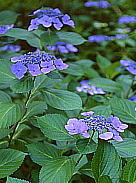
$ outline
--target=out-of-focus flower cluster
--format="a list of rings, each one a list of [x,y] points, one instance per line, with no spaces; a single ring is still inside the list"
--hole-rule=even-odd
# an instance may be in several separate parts
[[[136,22],[136,16],[123,16],[118,19],[118,23],[132,23]]]
[[[106,8],[112,5],[108,2],[106,1],[89,1],[85,3],[85,6],[88,7],[93,7],[93,6],[101,8]]]
[[[2,47],[1,50],[1,51],[5,51],[10,50],[16,52],[20,51],[21,50],[21,46],[17,45],[6,45]]]
[[[0,34],[4,34],[10,29],[14,27],[14,24],[10,24],[12,25],[1,25],[0,28]]]
[[[128,99],[134,102],[136,102],[136,94],[131,97]]]
[[[69,15],[68,14],[64,14],[64,16],[58,8],[54,9],[48,9],[42,10],[44,9],[39,9],[33,12],[30,16],[38,15],[37,16],[37,18],[32,19],[30,23],[30,26],[28,28],[29,31],[36,29],[38,29],[38,27],[40,24],[47,28],[52,26],[52,25],[58,30],[60,30],[63,26],[65,24],[70,26],[74,28],[75,27],[74,24],[73,20],[71,20]]]
[[[67,130],[70,135],[81,134],[82,134],[83,137],[89,138],[90,136],[89,131],[97,131],[99,134],[99,138],[102,139],[106,140],[113,139],[117,141],[123,141],[123,140],[119,134],[119,132],[124,132],[124,128],[125,130],[128,126],[128,125],[121,123],[121,122],[118,117],[112,115],[107,119],[103,116],[93,115],[94,112],[90,111],[88,112],[84,112],[80,114],[86,117],[84,119],[80,119],[74,118],[68,120],[67,125],[65,125],[66,130]]]
[[[78,52],[78,49],[76,47],[71,44],[63,42],[59,41],[61,42],[58,42],[51,46],[49,44],[46,48],[51,51],[54,51],[62,53],[77,52]]]
[[[30,73],[33,76],[41,75],[42,73],[46,74],[56,69],[62,70],[67,68],[68,66],[67,64],[63,63],[64,62],[60,59],[57,59],[54,55],[48,54],[44,52],[29,52],[29,53],[22,55],[19,57],[15,57],[11,58],[11,62],[15,62],[17,64],[13,64],[11,67],[11,70],[13,74],[15,74],[18,79],[21,79],[27,71],[28,69]]]
[[[136,75],[136,62],[134,62],[128,59],[124,59],[120,60],[120,64],[123,66],[121,66],[122,68],[125,67],[125,69],[131,73],[131,74]]]
[[[86,80],[84,81],[82,81],[80,82],[81,86],[80,87],[76,87],[76,90],[79,92],[87,93],[91,95],[100,94],[104,94],[106,93],[102,90],[104,89],[99,88],[95,88],[97,87],[93,84],[91,85],[88,83],[91,81]]]

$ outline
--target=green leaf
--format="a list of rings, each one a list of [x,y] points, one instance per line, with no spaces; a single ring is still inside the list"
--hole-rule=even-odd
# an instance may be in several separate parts
[[[118,61],[119,62],[112,63],[109,67],[105,68],[105,70],[106,76],[112,79],[113,78],[120,73],[117,71],[117,68],[121,67],[120,66],[120,62]]]
[[[46,90],[42,92],[44,96],[44,98],[48,105],[49,105],[55,108],[62,110],[68,110],[81,109],[82,107],[82,101],[80,97],[76,94],[68,91],[62,90],[53,89],[50,89]]]
[[[24,113],[24,106],[22,104],[6,103],[0,103],[0,128],[6,128],[10,126],[19,121],[22,117]]]
[[[0,25],[9,25],[13,24],[16,20],[18,15],[17,13],[12,11],[7,10],[5,11],[1,11],[0,14]]]
[[[104,57],[99,54],[98,54],[96,58],[97,63],[100,68],[103,72],[105,72],[105,68],[106,68],[111,65],[111,63],[108,59]]]
[[[25,115],[24,118],[31,118],[29,117],[33,116],[44,113],[45,112],[47,108],[47,104],[45,102],[41,101],[35,101],[33,102],[28,104],[27,106],[27,110]]]
[[[111,142],[117,151],[120,156],[124,158],[132,157],[136,157],[136,140],[129,138],[124,138],[122,142],[112,141]]]
[[[112,113],[118,117],[124,122],[132,124],[136,124],[136,113],[135,111],[136,103],[128,100],[126,99],[117,98],[113,98],[110,100],[111,110],[112,108]]]
[[[49,30],[47,31],[46,31],[42,34],[40,35],[40,39],[43,46],[52,45],[53,45],[57,42],[59,41],[59,37],[58,36],[55,32]]]
[[[60,40],[74,45],[78,45],[82,44],[88,40],[85,40],[80,34],[73,32],[58,32],[57,34]]]
[[[55,146],[46,142],[47,143],[36,143],[27,145],[28,150],[31,158],[34,162],[42,166],[45,165],[47,160],[51,160],[50,159],[59,157],[61,155],[59,151],[58,150]]]
[[[65,73],[76,76],[83,76],[84,74],[84,68],[80,65],[75,64],[77,63],[67,63],[69,66],[67,69],[62,71],[64,73]]]
[[[14,80],[12,79],[15,79],[15,75],[13,75],[10,68],[11,64],[8,60],[2,59],[0,59],[0,83],[12,84],[10,83]]]
[[[112,183],[111,178],[110,180],[109,176],[105,175],[103,176],[101,176],[98,181],[98,183]]]
[[[103,116],[102,115],[106,117],[109,117],[111,114],[112,113],[110,105],[100,105],[93,107],[89,110],[91,110],[95,112],[95,114],[99,115]]]
[[[129,162],[124,166],[121,179],[129,182],[130,183],[135,183],[136,181],[136,159],[134,159]]]
[[[92,171],[96,182],[98,182],[99,178],[104,175],[105,175],[109,176],[113,183],[119,183],[119,178],[122,164],[121,159],[113,146],[109,143],[102,141],[101,141],[95,154],[92,161]]]
[[[3,178],[10,175],[18,169],[21,165],[24,159],[25,155],[25,154],[19,151],[12,149],[0,149],[0,178]]]
[[[11,97],[5,92],[0,90],[0,103],[5,103],[10,102],[8,103],[12,102]]]
[[[9,177],[7,177],[7,179],[6,183],[30,183],[28,181],[20,179]]]
[[[105,91],[110,92],[114,92],[118,90],[122,90],[121,86],[116,82],[106,78],[95,78],[91,80],[90,84],[95,84],[97,88],[98,87],[101,88]]]
[[[71,178],[74,171],[74,162],[70,159],[66,157],[60,157],[62,158],[58,158],[52,159],[46,162],[46,165],[42,167],[41,171],[40,172],[40,183],[63,183],[61,182],[65,183],[69,183],[68,182]]]
[[[24,29],[18,28],[13,28],[9,30],[8,31],[8,32],[0,36],[7,36],[22,40],[26,40],[28,43],[29,44],[34,47],[39,48],[41,48],[40,39],[37,37],[39,36],[37,36],[31,32],[28,31]]]
[[[62,141],[69,140],[74,140],[72,135],[69,135],[67,131],[66,131],[64,127],[66,124],[68,120],[69,119],[63,116],[64,115],[56,114],[48,114],[46,115],[41,117],[37,117],[37,120],[41,130],[44,134],[46,136],[54,140],[58,140]]]
[[[6,129],[2,128],[1,130],[0,128],[0,139],[1,139],[7,136],[11,131],[10,129]]]
[[[97,148],[97,144],[90,138],[88,139],[79,139],[76,143],[76,147],[79,152],[79,153],[83,154],[87,154],[95,152]]]
[[[33,87],[34,86],[33,81],[31,77],[23,77],[25,78],[20,79],[22,80],[16,79],[11,86],[11,90],[12,89],[14,93],[25,93],[31,90]]]

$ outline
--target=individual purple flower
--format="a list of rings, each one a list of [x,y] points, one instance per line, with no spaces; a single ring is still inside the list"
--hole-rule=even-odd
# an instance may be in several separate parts
[[[65,24],[70,26],[74,28],[75,27],[74,24],[73,20],[71,20],[69,15],[65,14],[63,15],[59,9],[57,8],[55,9],[47,9],[43,10],[39,9],[33,12],[30,16],[32,16],[36,15],[38,17],[36,18],[31,20],[30,26],[28,28],[29,31],[36,29],[38,29],[38,26],[41,25],[42,25],[47,28],[52,26],[52,25],[58,30],[60,30],[63,26]]]
[[[104,89],[99,88],[95,88],[97,87],[93,84],[91,85],[88,83],[91,81],[86,80],[88,81],[84,81],[80,82],[81,86],[80,87],[76,87],[76,90],[79,92],[87,93],[91,95],[100,94],[104,94],[106,93],[102,90]]]
[[[118,23],[132,23],[136,22],[136,16],[123,16],[118,19]]]
[[[78,52],[77,51],[79,50],[71,44],[59,41],[60,42],[58,42],[51,46],[49,44],[46,48],[51,51],[57,51],[61,53]]]
[[[65,125],[65,129],[69,131],[68,133],[71,135],[80,134],[82,134],[83,137],[89,138],[90,136],[88,132],[87,134],[88,127],[85,122],[82,122],[82,120],[79,120],[75,118],[71,118],[73,119],[69,119],[67,123],[67,125]]]
[[[89,1],[85,3],[85,6],[88,7],[93,7],[93,6],[101,8],[106,8],[112,5],[108,2],[106,1]]]
[[[21,62],[17,62],[16,64],[10,66],[11,69],[13,74],[15,74],[18,79],[21,79],[27,71],[27,67],[22,64]]]
[[[89,36],[88,39],[90,42],[100,42],[110,40],[110,37],[105,35],[92,35],[94,36]]]
[[[116,33],[115,38],[121,40],[128,38],[130,36],[127,34],[117,34]]]
[[[131,74],[136,75],[136,62],[134,62],[128,59],[123,59],[119,61],[121,62],[119,63],[123,66],[120,67],[125,67],[127,71],[128,70]]]
[[[1,51],[5,51],[10,50],[16,52],[20,51],[21,49],[22,48],[18,45],[6,45],[2,47],[1,50]]]
[[[131,97],[128,99],[134,102],[136,102],[136,94]]]
[[[15,74],[18,79],[21,79],[27,71],[33,76],[37,76],[42,74],[42,73],[46,74],[56,69],[62,70],[67,68],[68,66],[66,63],[65,65],[61,59],[57,59],[55,56],[44,52],[38,51],[35,52],[30,52],[26,54],[22,55],[19,57],[15,57],[11,58],[11,62],[16,63],[11,66],[11,70],[13,74]]]
[[[80,133],[83,135],[83,129],[84,129],[86,134],[89,134],[89,130],[95,132],[96,130],[99,134],[99,138],[101,139],[108,140],[113,139],[117,141],[123,141],[123,140],[119,134],[119,132],[124,132],[125,129],[128,128],[128,125],[121,123],[121,122],[118,117],[112,115],[107,119],[103,116],[94,115],[94,112],[90,111],[89,112],[85,112],[80,114],[87,117],[85,118],[80,120],[75,118],[69,119],[68,124],[64,126],[69,132],[69,134],[74,135]],[[88,125],[87,126],[86,128],[84,124]],[[84,137],[86,137],[85,135]]]
[[[0,28],[0,34],[5,34],[9,29],[13,28],[14,24],[10,24],[12,25],[1,25]]]

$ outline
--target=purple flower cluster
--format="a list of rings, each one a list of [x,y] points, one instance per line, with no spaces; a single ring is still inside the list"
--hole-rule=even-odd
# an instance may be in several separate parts
[[[136,94],[131,97],[128,99],[134,102],[136,102]]]
[[[70,26],[74,28],[75,27],[74,24],[73,20],[71,20],[69,15],[68,14],[64,14],[64,16],[58,8],[55,9],[47,9],[43,10],[39,9],[33,12],[30,16],[38,15],[37,16],[37,18],[32,19],[29,27],[28,28],[29,31],[36,29],[38,29],[38,26],[41,24],[45,27],[47,28],[52,26],[52,25],[58,30],[60,30],[63,26],[65,24]]]
[[[97,35],[89,36],[88,39],[90,42],[97,42],[108,41],[117,39],[121,39],[120,40],[128,38],[128,34],[116,34],[115,36],[111,36],[101,35]]]
[[[136,62],[134,62],[130,60],[126,59],[128,60],[122,59],[124,60],[120,60],[120,64],[123,65],[120,67],[125,67],[127,71],[128,70],[131,74],[136,75]]]
[[[80,87],[76,87],[76,90],[79,92],[87,93],[91,95],[100,94],[105,94],[105,92],[100,88],[96,88],[96,86],[92,84],[93,85],[89,85],[89,82],[91,82],[87,80],[85,81],[80,82],[81,86]]]
[[[92,131],[97,131],[99,134],[99,138],[102,139],[106,140],[113,139],[117,141],[123,141],[123,140],[120,135],[119,137],[119,132],[124,132],[124,128],[125,129],[129,126],[125,124],[122,124],[118,117],[112,116],[112,115],[107,119],[103,116],[96,116],[92,114],[95,112],[89,111],[90,112],[85,112],[81,113],[82,116],[86,116],[85,117],[84,119],[79,119],[73,118],[68,120],[67,125],[65,125],[66,130],[68,130],[69,135],[82,134],[82,136],[88,138],[90,137],[89,130]]]
[[[0,28],[0,34],[5,34],[9,29],[13,28],[14,24],[10,24],[12,25],[1,25]]]
[[[106,1],[89,1],[85,3],[85,6],[88,7],[93,7],[93,6],[101,8],[106,8],[112,5],[108,2]]]
[[[68,66],[67,64],[63,63],[64,62],[60,59],[57,59],[54,55],[48,54],[44,52],[29,52],[29,53],[22,55],[19,57],[15,57],[11,58],[11,62],[16,62],[16,64],[14,64],[11,66],[11,70],[13,74],[15,74],[18,79],[21,79],[27,71],[28,69],[30,73],[33,76],[41,75],[42,73],[46,74],[56,69],[62,70],[67,68]]]
[[[132,23],[136,22],[136,16],[123,16],[118,19],[118,23]]]
[[[46,48],[51,51],[57,51],[61,53],[77,52],[78,52],[78,49],[71,44],[63,42],[59,41],[61,42],[58,42],[51,46],[49,44]]]
[[[20,51],[21,49],[22,48],[18,45],[6,45],[2,47],[1,50],[1,51],[5,51],[10,50],[16,52]]]

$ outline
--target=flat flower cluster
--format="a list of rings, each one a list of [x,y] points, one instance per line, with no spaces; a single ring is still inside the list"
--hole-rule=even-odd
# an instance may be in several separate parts
[[[13,74],[15,74],[18,79],[21,79],[27,71],[28,69],[30,73],[33,76],[41,75],[42,73],[46,74],[56,69],[62,70],[67,68],[68,66],[67,64],[63,63],[64,62],[60,59],[58,59],[53,55],[43,52],[29,52],[29,53],[22,55],[19,57],[15,57],[11,58],[11,62],[16,62],[16,64],[14,64],[11,66],[11,70]]]
[[[0,28],[0,34],[4,34],[10,29],[14,27],[14,24],[10,24],[12,25],[1,25]]]
[[[125,67],[127,71],[129,71],[131,74],[136,75],[136,62],[134,62],[130,60],[128,60],[123,59],[119,61],[121,62],[119,63],[123,66],[120,67]]]
[[[37,18],[32,19],[29,27],[28,28],[29,31],[36,29],[38,29],[38,27],[40,24],[47,28],[52,26],[52,25],[58,30],[60,30],[63,26],[65,24],[70,26],[74,28],[75,27],[74,24],[73,20],[71,20],[69,15],[68,14],[64,14],[64,16],[58,8],[54,9],[44,9],[46,10],[39,9],[33,12],[30,16],[38,15],[37,16]]]
[[[58,42],[51,46],[49,44],[47,47],[48,50],[52,51],[56,51],[62,53],[77,52],[78,52],[78,49],[74,46],[71,44],[59,41],[60,42]]]
[[[123,16],[118,19],[118,23],[132,23],[136,22],[136,16]]]
[[[89,85],[89,82],[91,82],[87,80],[85,81],[80,82],[81,86],[80,87],[76,87],[76,90],[79,92],[87,93],[91,95],[100,94],[104,94],[106,93],[102,90],[104,89],[98,88],[96,88],[96,86],[92,84],[93,85]]]
[[[17,45],[6,45],[2,47],[1,50],[1,51],[5,51],[10,50],[16,52],[20,51],[21,50],[21,46]]]
[[[123,140],[119,134],[119,132],[124,132],[124,128],[125,130],[128,126],[128,125],[121,123],[121,122],[118,117],[112,116],[112,115],[107,119],[103,116],[97,116],[92,114],[95,112],[90,111],[88,112],[84,112],[80,114],[86,117],[84,119],[80,119],[74,118],[68,120],[67,125],[65,125],[66,130],[67,130],[70,135],[80,134],[84,137],[89,138],[90,136],[89,131],[97,131],[99,134],[99,138],[102,139],[106,140],[113,139],[117,141],[123,141]]]
[[[101,8],[106,8],[112,5],[108,2],[106,1],[89,1],[85,3],[85,6],[88,7],[93,7],[93,6]]]

